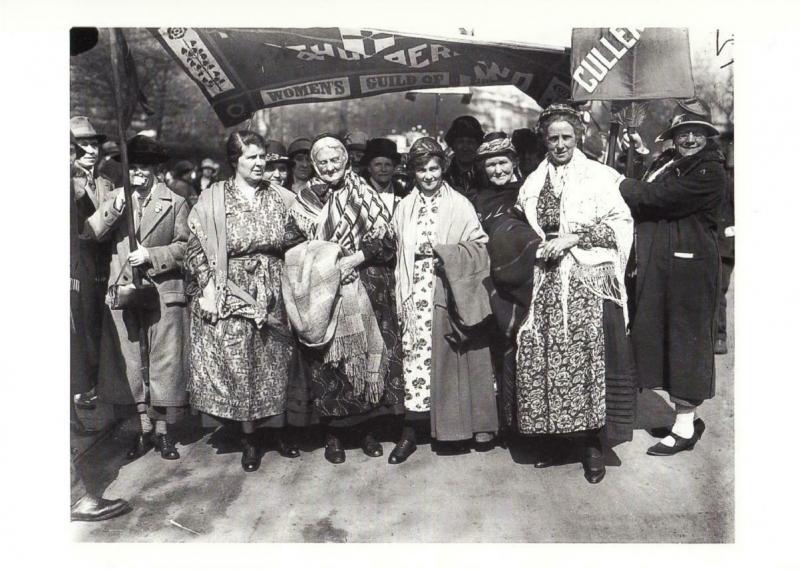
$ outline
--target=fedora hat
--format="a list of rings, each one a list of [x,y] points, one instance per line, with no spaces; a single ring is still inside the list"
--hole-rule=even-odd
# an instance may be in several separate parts
[[[656,137],[655,142],[662,142],[671,138],[674,132],[678,127],[690,125],[701,126],[705,128],[709,136],[716,136],[720,134],[717,128],[713,126],[710,121],[710,112],[704,103],[697,99],[690,99],[685,101],[679,101],[672,118],[670,126],[664,131]]]
[[[108,138],[104,135],[97,133],[87,117],[83,116],[77,116],[70,119],[70,131],[72,136],[76,141],[85,140],[95,140],[99,144],[105,141]]]
[[[386,138],[375,138],[369,140],[366,145],[365,153],[361,161],[361,166],[367,166],[371,160],[377,157],[383,157],[388,158],[396,163],[400,161],[401,157],[397,150],[397,146],[395,142]]]
[[[129,164],[157,165],[166,161],[169,157],[164,148],[156,140],[144,135],[136,135],[127,141],[126,145]],[[114,156],[114,160],[121,160],[121,156]]]

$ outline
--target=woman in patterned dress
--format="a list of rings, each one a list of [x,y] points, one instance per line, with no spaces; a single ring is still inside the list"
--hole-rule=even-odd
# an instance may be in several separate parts
[[[239,131],[230,135],[227,145],[228,160],[234,171],[234,177],[216,183],[203,193],[189,218],[190,238],[187,248],[186,267],[202,293],[194,297],[191,307],[190,403],[194,408],[216,417],[240,423],[243,434],[242,468],[248,473],[259,469],[261,457],[255,434],[257,427],[284,427],[289,366],[294,348],[280,289],[286,208],[275,188],[262,182],[266,156],[266,143],[260,135],[249,131]],[[297,448],[283,444],[279,438],[279,450],[285,457],[299,456]]]
[[[443,180],[444,153],[439,144],[429,136],[415,141],[409,152],[409,168],[414,171],[416,185],[410,194],[403,199],[397,209],[393,222],[398,241],[398,263],[396,271],[398,304],[403,326],[403,371],[405,386],[406,419],[401,438],[388,459],[391,464],[403,463],[416,449],[416,424],[421,420],[430,420],[432,435],[440,441],[461,441],[474,435],[477,443],[489,443],[497,429],[497,418],[487,344],[485,375],[476,379],[465,369],[471,366],[465,362],[471,348],[449,346],[442,337],[448,335],[441,321],[443,311],[433,309],[437,291],[441,294],[442,276],[438,270],[442,263],[434,251],[434,246],[471,242],[484,247],[487,239],[472,205]],[[436,365],[435,358],[447,364]],[[437,401],[437,393],[444,395]]]
[[[342,284],[348,284],[358,278],[366,290],[385,348],[381,370],[385,370],[380,380],[382,387],[379,397],[370,397],[365,393],[356,393],[353,383],[341,366],[325,363],[322,349],[301,345],[296,363],[298,367],[292,388],[293,393],[301,393],[304,384],[307,398],[311,403],[309,423],[319,421],[326,430],[325,457],[330,463],[339,464],[345,461],[343,438],[350,429],[357,429],[363,453],[371,457],[382,457],[383,448],[372,432],[373,419],[385,415],[400,415],[403,411],[403,391],[399,328],[395,307],[394,264],[396,245],[389,226],[391,213],[384,202],[372,188],[352,170],[344,144],[332,135],[322,134],[313,141],[310,154],[316,174],[298,193],[287,219],[286,236],[287,249],[312,239],[338,243],[343,251],[338,263]]]
[[[543,242],[537,251],[530,310],[517,335],[517,421],[520,434],[541,436],[541,453],[534,466],[543,467],[552,464],[563,435],[576,435],[584,444],[583,461],[586,479],[591,483],[600,482],[606,473],[600,435],[609,418],[607,433],[609,437],[630,439],[634,396],[632,355],[626,334],[626,298],[623,285],[623,273],[632,242],[632,217],[617,189],[618,173],[605,165],[589,160],[576,146],[583,128],[580,115],[568,105],[554,104],[541,114],[539,126],[548,151],[547,158],[527,179],[520,192],[517,204]]]

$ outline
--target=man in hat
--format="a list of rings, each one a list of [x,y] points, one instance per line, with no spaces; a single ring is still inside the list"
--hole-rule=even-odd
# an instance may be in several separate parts
[[[676,408],[676,420],[668,435],[647,450],[649,455],[666,456],[693,448],[705,429],[705,424],[696,415],[697,406],[714,395],[714,333],[720,275],[720,264],[717,240],[718,212],[728,182],[724,167],[724,158],[714,137],[720,133],[710,122],[710,114],[701,102],[690,106],[678,105],[670,125],[656,140],[672,140],[673,148],[664,152],[650,167],[642,180],[624,179],[620,185],[621,195],[630,208],[635,222],[635,288],[629,295],[633,302],[632,319],[632,340],[640,382],[644,387],[667,390]],[[642,141],[633,140],[638,147]]]
[[[446,143],[453,151],[453,159],[444,175],[444,179],[447,183],[474,203],[478,180],[477,169],[474,162],[477,150],[484,137],[484,132],[479,122],[473,117],[466,114],[455,119],[445,136]]]
[[[199,194],[210,186],[216,181],[216,177],[219,167],[215,161],[209,158],[206,158],[202,160],[200,168],[201,175],[196,180],[195,188],[198,195]]]
[[[180,160],[174,166],[172,172],[172,182],[169,188],[174,192],[184,198],[187,202],[190,208],[196,204],[199,196],[194,186],[195,172],[195,166],[190,160]]]
[[[290,188],[296,195],[301,189],[306,188],[313,172],[310,156],[311,140],[305,137],[301,137],[294,140],[290,145],[288,151],[288,156],[294,163],[292,171],[292,187]]]
[[[100,400],[115,406],[115,410],[130,412],[134,407],[139,416],[142,431],[127,455],[129,459],[137,458],[156,446],[163,459],[172,460],[179,458],[173,431],[188,401],[184,353],[189,321],[183,266],[189,231],[187,220],[189,207],[185,199],[156,179],[156,167],[168,158],[160,143],[138,134],[127,142],[132,203],[127,203],[124,191],[119,188],[87,221],[93,239],[111,241],[113,249],[110,265],[113,284],[129,291],[134,279],[134,269],[142,275],[143,285],[135,297],[148,302],[121,306],[106,311],[104,324],[107,330],[102,339],[98,389]],[[132,252],[129,244],[129,232],[125,211],[133,207],[134,237],[139,246]],[[148,375],[144,373],[140,342],[145,343]]]
[[[366,169],[361,165],[368,139],[367,134],[361,131],[351,131],[346,134],[344,140],[345,146],[348,152],[350,162],[352,169],[362,177],[367,177]]]
[[[82,271],[80,259],[82,243],[88,211],[95,209],[86,193],[78,201],[74,197],[74,189],[71,185],[70,192],[70,303],[70,386],[71,396],[87,391],[86,356],[86,337],[80,298],[80,292],[83,286],[88,284]],[[125,500],[107,500],[87,490],[84,479],[75,460],[76,449],[71,445],[71,520],[76,521],[98,521],[112,518],[130,511],[130,507]],[[85,429],[76,412],[74,399],[70,404],[71,437],[85,434]],[[83,152],[71,136],[70,166],[74,169],[76,161],[82,157]]]
[[[105,295],[108,279],[108,268],[111,255],[110,244],[81,239],[79,243],[79,252],[78,259],[83,282],[80,293],[81,308],[86,338],[86,370],[88,391],[77,396],[76,403],[79,407],[92,409],[95,405],[100,343],[101,337]],[[93,214],[111,195],[114,189],[112,182],[102,176],[96,176],[95,171],[99,155],[100,146],[107,138],[97,132],[86,116],[77,116],[70,119],[70,131],[77,153],[72,170],[72,183],[73,199],[81,204],[85,218]]]

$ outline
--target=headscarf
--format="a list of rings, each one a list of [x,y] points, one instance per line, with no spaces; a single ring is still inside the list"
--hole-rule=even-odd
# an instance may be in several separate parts
[[[318,196],[326,190],[332,192],[319,212],[315,238],[320,240],[337,242],[349,254],[354,254],[360,247],[362,238],[369,232],[381,232],[388,228],[391,215],[383,201],[371,186],[353,171],[350,164],[345,164],[345,174],[336,185],[332,186],[317,176],[313,177],[308,184],[312,187],[309,192],[315,194],[316,200],[302,190],[297,199],[312,207],[321,201]],[[314,154],[314,147],[323,142],[341,148],[344,158],[348,157],[343,143],[333,136],[317,139],[311,149],[312,162]]]
[[[537,220],[537,205],[540,194],[548,175],[556,195],[560,195],[560,215],[559,236],[586,231],[585,227],[601,223],[608,225],[615,234],[616,250],[599,247],[588,249],[572,247],[560,262],[562,288],[561,292],[565,335],[567,330],[570,272],[594,294],[604,299],[611,300],[622,307],[627,322],[627,301],[624,285],[624,273],[633,238],[633,222],[631,214],[618,189],[620,174],[608,166],[588,159],[581,150],[576,148],[569,163],[557,166],[547,159],[527,178],[520,191],[516,206],[523,210],[529,223],[544,242],[545,235]],[[531,307],[542,283],[543,273],[538,266],[534,270],[534,280]]]

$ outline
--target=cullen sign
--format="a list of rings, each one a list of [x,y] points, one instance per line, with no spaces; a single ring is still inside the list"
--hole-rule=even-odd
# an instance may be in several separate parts
[[[527,45],[481,42],[469,38],[447,39],[368,29],[324,28],[273,28],[259,29],[203,28],[161,28],[150,30],[163,46],[198,85],[226,126],[236,125],[261,108],[300,103],[347,99],[415,89],[488,85],[514,85],[544,106],[569,92],[569,56],[566,48],[551,48]]]
[[[572,98],[576,101],[599,100],[617,100],[621,101],[666,98],[686,98],[694,96],[694,85],[691,66],[688,30],[678,28],[575,28],[572,37]]]

